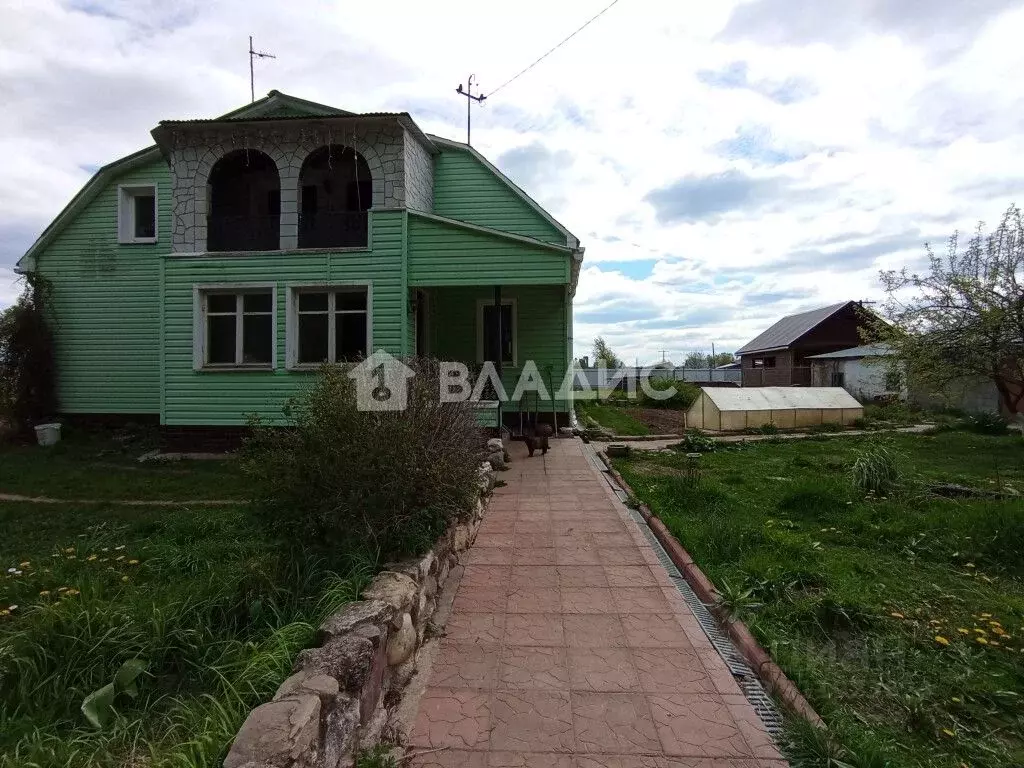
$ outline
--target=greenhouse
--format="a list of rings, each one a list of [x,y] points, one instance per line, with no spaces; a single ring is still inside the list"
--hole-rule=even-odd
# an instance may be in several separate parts
[[[779,429],[799,429],[825,424],[849,426],[857,419],[863,417],[863,406],[842,387],[701,387],[701,393],[686,414],[686,427],[720,431],[740,431],[772,424]]]

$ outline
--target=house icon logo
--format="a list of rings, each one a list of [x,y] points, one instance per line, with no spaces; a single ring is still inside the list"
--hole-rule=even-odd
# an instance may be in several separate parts
[[[408,400],[408,379],[415,375],[413,369],[403,363],[397,358],[383,350],[378,350],[346,374],[355,382],[357,408],[362,411],[402,411],[406,409]]]

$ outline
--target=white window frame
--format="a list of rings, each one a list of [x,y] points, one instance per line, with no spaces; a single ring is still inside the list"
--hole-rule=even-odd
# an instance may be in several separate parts
[[[118,186],[117,226],[118,230],[118,243],[123,244],[152,244],[158,242],[159,234],[159,206],[158,185],[154,183],[142,183],[140,184],[127,184]],[[152,195],[154,199],[154,236],[145,238],[135,237],[135,208],[134,201],[135,197]]]
[[[503,298],[500,303],[504,306],[511,306],[512,326],[512,360],[502,360],[502,365],[518,366],[518,310],[516,298]],[[485,362],[484,358],[483,319],[485,306],[494,306],[495,302],[489,299],[477,299],[476,329],[477,343],[476,355],[478,364]]]
[[[334,294],[338,292],[355,292],[361,289],[366,292],[366,341],[367,357],[373,354],[373,290],[372,281],[365,280],[355,281],[332,281],[328,283],[291,283],[287,284],[286,305],[286,369],[291,370],[317,370],[323,363],[302,363],[298,362],[299,342],[299,328],[298,295],[302,293],[328,293],[330,297],[328,307],[328,327],[329,331],[328,350],[329,356],[333,358],[335,351]]]
[[[193,285],[193,369],[197,371],[217,372],[230,371],[274,371],[277,367],[277,287],[275,283],[265,282],[249,282],[247,283],[231,283],[199,284]],[[211,294],[235,294],[239,296],[249,293],[262,293],[267,291],[271,292],[271,362],[250,364],[236,362],[231,364],[211,364],[206,361],[207,322],[206,297]],[[236,361],[239,359],[242,340],[243,323],[236,323]]]

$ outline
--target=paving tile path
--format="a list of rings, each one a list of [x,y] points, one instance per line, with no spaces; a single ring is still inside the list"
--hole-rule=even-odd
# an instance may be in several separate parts
[[[512,444],[512,469],[500,475],[507,485],[496,490],[462,576],[447,626],[410,736],[411,752],[421,753],[407,764],[422,768],[782,768],[786,765],[751,707],[658,560],[646,538],[585,455],[579,440],[556,440],[546,457],[527,458],[521,442]]]

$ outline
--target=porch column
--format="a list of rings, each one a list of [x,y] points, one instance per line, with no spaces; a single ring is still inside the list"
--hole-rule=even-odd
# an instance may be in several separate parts
[[[503,338],[501,286],[496,285],[494,289],[494,302],[496,310],[496,339],[497,359],[495,363],[496,370],[499,381],[503,380],[502,379]],[[497,422],[500,438],[503,425],[502,421],[503,413],[502,403],[499,397],[497,409]]]

